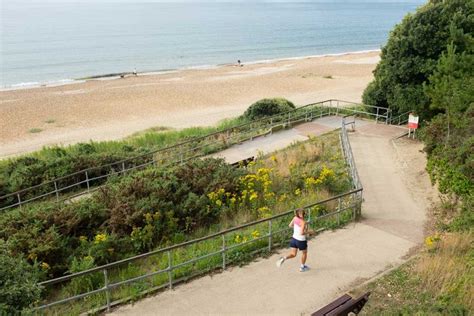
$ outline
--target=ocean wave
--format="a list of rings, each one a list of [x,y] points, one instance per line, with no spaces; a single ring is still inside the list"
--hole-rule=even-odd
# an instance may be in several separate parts
[[[53,87],[71,84],[81,83],[94,80],[100,81],[120,79],[123,76],[130,76],[134,74],[131,72],[119,72],[113,73],[99,75],[95,75],[79,79],[65,79],[53,81],[39,82],[27,82],[14,84],[2,87],[0,91],[5,91],[46,87]],[[243,64],[250,65],[275,63],[279,61],[298,60],[312,58],[316,58],[336,56],[341,56],[359,54],[363,54],[382,51],[379,49],[373,49],[371,50],[365,50],[345,52],[314,55],[309,55],[293,57],[287,57],[268,59],[249,61],[243,61]],[[235,64],[232,63],[226,63],[228,64],[205,65],[188,66],[180,68],[172,69],[154,70],[150,71],[138,72],[139,76],[163,75],[164,74],[174,73],[187,70],[203,70],[214,69]]]

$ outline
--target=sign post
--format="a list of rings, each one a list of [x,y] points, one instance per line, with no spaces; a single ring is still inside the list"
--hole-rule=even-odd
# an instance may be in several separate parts
[[[408,137],[410,138],[412,130],[413,132],[413,139],[415,138],[415,134],[416,130],[418,127],[419,118],[415,113],[411,113],[409,114],[408,125],[409,130]]]

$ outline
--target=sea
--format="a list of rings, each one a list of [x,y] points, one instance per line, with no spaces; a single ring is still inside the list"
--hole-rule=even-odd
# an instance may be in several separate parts
[[[358,1],[354,0],[290,2],[258,1],[218,2],[168,2],[114,0],[1,0],[0,89],[24,88],[45,85],[66,84],[75,80],[93,77],[104,77],[136,71],[140,73],[162,72],[179,69],[194,68],[208,68],[235,63],[239,60],[244,64],[280,59],[380,49],[386,42],[390,31],[407,13],[412,12],[426,1],[421,0],[393,1]]]

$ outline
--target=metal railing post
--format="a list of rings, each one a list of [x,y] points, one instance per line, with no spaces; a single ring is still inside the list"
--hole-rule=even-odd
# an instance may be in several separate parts
[[[107,311],[110,311],[110,294],[109,285],[107,269],[105,269],[103,270],[104,278],[104,287],[106,290],[106,297]]]
[[[57,202],[59,202],[59,193],[57,183],[57,181],[54,181],[54,182],[56,197]]]
[[[21,198],[19,193],[17,193],[18,204],[21,210],[22,207]]]
[[[311,217],[311,208],[309,208],[308,211],[308,227],[310,230],[311,226],[311,222],[312,224]]]
[[[226,268],[226,243],[225,236],[223,233],[222,238],[222,269],[225,270]]]
[[[122,162],[122,173],[125,173],[125,169],[126,171],[125,166],[125,162]]]
[[[342,207],[342,203],[341,198],[338,198],[338,207],[337,220],[337,224],[339,227],[340,223],[340,214],[341,214],[340,212],[342,208],[341,205]]]
[[[357,207],[356,195],[355,194],[351,194],[352,206],[352,220],[354,221],[356,217]]]
[[[269,237],[268,246],[268,250],[271,251],[272,247],[272,220],[270,219],[268,223],[269,223]]]
[[[377,107],[376,116],[376,123],[378,123],[379,113],[379,107]]]
[[[172,289],[173,287],[172,269],[172,261],[171,250],[169,250],[167,251],[168,261],[168,273],[169,289]]]
[[[88,171],[85,172],[86,177],[86,181],[87,189],[88,193],[90,190],[90,186],[88,174]]]

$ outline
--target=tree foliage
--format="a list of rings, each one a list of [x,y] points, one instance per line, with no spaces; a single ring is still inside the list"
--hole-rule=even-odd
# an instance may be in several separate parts
[[[374,72],[374,81],[370,83],[364,92],[363,97],[364,103],[379,106],[392,108],[396,112],[416,111],[423,118],[428,118],[440,112],[439,107],[430,107],[432,95],[425,93],[424,85],[429,84],[431,75],[439,68],[438,60],[448,49],[448,45],[452,43],[456,47],[457,53],[464,52],[471,43],[465,39],[474,32],[473,14],[474,10],[474,1],[456,0],[445,1],[437,0],[431,0],[425,5],[419,8],[416,13],[407,15],[401,23],[397,25],[391,33],[387,43],[382,49],[381,60]]]

